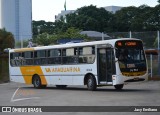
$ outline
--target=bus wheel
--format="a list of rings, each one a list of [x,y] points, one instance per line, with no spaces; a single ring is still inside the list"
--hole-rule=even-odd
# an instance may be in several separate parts
[[[33,78],[33,84],[35,88],[42,88],[41,80],[39,76],[37,75],[36,74]]]
[[[115,89],[117,90],[121,90],[122,89],[124,85],[122,84],[118,85],[114,85]]]
[[[89,75],[89,77],[87,81],[87,84],[88,90],[92,91],[96,90],[97,87],[95,78],[91,75]]]
[[[56,85],[57,88],[62,89],[67,87],[67,85]]]

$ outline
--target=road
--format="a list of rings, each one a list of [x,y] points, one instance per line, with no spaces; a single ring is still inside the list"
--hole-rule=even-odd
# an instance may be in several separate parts
[[[149,82],[140,83],[125,85],[122,91],[116,91],[113,86],[99,87],[98,87],[96,91],[88,91],[86,87],[80,86],[69,86],[65,89],[58,89],[54,86],[45,88],[47,89],[34,89],[32,85],[26,85],[18,83],[10,83],[0,84],[0,106],[160,106],[160,81],[147,81]],[[86,114],[96,115],[97,113],[90,113],[89,112]],[[68,113],[68,115],[72,114],[74,115],[75,113],[76,112],[71,112],[73,113]],[[116,112],[115,114],[120,114],[124,115],[124,113],[120,113]],[[84,113],[76,113],[76,115],[80,115]],[[61,114],[63,113],[58,112],[57,115]],[[156,115],[160,114],[155,112],[154,114],[151,115],[158,114]],[[145,115],[147,114],[145,113],[140,113]],[[105,114],[103,113],[99,113],[97,114]]]

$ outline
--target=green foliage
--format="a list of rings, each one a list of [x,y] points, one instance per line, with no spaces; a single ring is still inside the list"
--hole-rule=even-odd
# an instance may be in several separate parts
[[[29,42],[29,40],[23,40],[23,47],[27,47]],[[17,48],[21,48],[21,42],[19,41],[15,43],[15,45]]]
[[[108,33],[109,32],[115,32],[119,31],[120,32],[135,31],[139,32],[140,31],[155,31],[160,30],[160,17],[159,19],[160,13],[160,4],[158,4],[158,5],[154,7],[150,7],[146,5],[142,5],[138,7],[131,6],[129,7],[125,7],[118,11],[114,14],[105,10],[104,8],[96,8],[98,7],[92,5],[88,6],[85,6],[78,9],[73,13],[66,15],[66,18],[61,17],[61,19],[57,21],[53,22],[37,21],[33,21],[33,35],[36,35],[41,34],[46,32],[50,35],[56,35],[60,33],[63,33],[67,31],[67,29],[72,27],[77,28],[80,30],[85,31],[89,30],[90,31],[96,31]],[[40,31],[38,33],[38,27]]]
[[[80,30],[73,27],[69,28],[68,28],[66,32],[60,33],[57,35],[57,38],[59,39],[68,38],[70,39],[81,38],[85,39],[89,38],[85,35],[81,35],[80,32]]]
[[[127,31],[125,30],[129,31],[131,26],[131,19],[133,19],[133,16],[134,18],[136,12],[134,11],[136,11],[136,7],[125,7],[127,8],[122,8],[121,10],[116,12],[115,16],[117,28],[117,32],[118,31],[122,30],[120,31]]]
[[[62,16],[61,19],[57,21],[55,21],[54,25],[55,23],[55,30],[54,31],[56,34],[61,32],[65,32],[67,30],[68,26],[67,22],[66,24],[65,22],[65,18],[64,20]]]
[[[149,24],[148,28],[150,28],[148,29],[153,31],[154,30],[160,30],[160,4],[156,6],[155,6],[149,14],[149,17],[147,21]]]
[[[46,33],[41,33],[43,34],[38,35],[36,39],[35,38],[37,44],[38,43],[40,45],[44,45],[44,46],[48,45],[52,43],[52,39],[50,35]],[[34,42],[35,42],[35,41],[34,40]]]
[[[9,66],[8,61],[8,55],[3,53],[3,50],[6,48],[14,48],[15,43],[14,38],[12,34],[13,33],[8,32],[4,29],[0,29],[0,81],[8,81],[9,79],[9,69],[7,68],[9,68],[8,64]]]
[[[15,42],[14,38],[12,34],[13,33],[8,32],[4,29],[0,29],[0,52],[4,52],[2,51],[6,48],[14,48]]]
[[[123,31],[121,32],[128,31],[143,31],[148,30],[150,23],[148,21],[150,17],[151,9],[150,7],[145,5],[142,5],[138,7],[139,8],[133,6],[129,7],[123,8],[119,11],[118,10],[115,14],[117,29],[117,31]]]
[[[105,8],[97,8],[96,6],[90,5],[92,6],[86,6],[79,9],[74,13],[72,14],[67,15],[66,17],[67,23],[69,27],[75,27],[85,31],[89,30],[100,31],[98,32],[111,31],[112,29],[112,22],[113,14],[112,14],[104,9]]]
[[[49,34],[53,34],[54,32],[54,23],[52,22],[46,22],[42,20],[40,21],[34,21],[32,22],[33,28],[33,35],[37,35],[42,33],[46,33],[45,32]]]
[[[91,39],[85,35],[81,35],[80,32],[80,30],[72,27],[73,28],[68,28],[66,32],[59,32],[59,33],[54,35],[50,35],[46,33],[43,33],[39,35],[35,38],[33,42],[36,43],[38,43],[38,45],[42,45],[46,46],[52,44],[56,44],[57,42],[57,40],[62,39],[66,39],[64,38],[71,39],[82,38],[87,41]]]
[[[2,55],[4,56],[0,55],[0,82],[5,82],[9,81],[9,65],[8,56],[6,56]]]

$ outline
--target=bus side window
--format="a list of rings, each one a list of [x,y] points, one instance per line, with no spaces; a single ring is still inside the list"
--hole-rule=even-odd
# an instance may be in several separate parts
[[[21,66],[22,65],[21,58],[21,53],[14,53],[15,57],[14,55],[15,59],[16,66]]]
[[[47,51],[45,50],[37,50],[39,51],[35,51],[34,54],[35,59],[34,60],[34,64],[37,65],[42,65],[47,64],[47,57],[46,59],[47,55]]]
[[[92,46],[92,54],[95,54],[95,48],[96,47]]]
[[[83,55],[83,49],[84,48],[80,47],[78,49],[78,55]]]
[[[26,65],[25,54],[26,53],[22,52],[22,56],[21,60],[22,62],[22,66]]]
[[[24,65],[33,65],[33,52],[27,51],[29,52],[24,52]]]
[[[48,50],[48,64],[61,64],[61,49],[50,49],[52,50]]]
[[[16,66],[15,57],[14,58],[14,53],[11,53],[10,56],[10,65],[12,66]]]
[[[71,49],[66,49],[66,56],[74,56],[74,48],[69,48]]]
[[[79,63],[93,63],[95,60],[95,47],[82,47],[84,48],[79,48]]]
[[[66,49],[62,49],[62,64],[66,64],[67,63],[66,54]]]
[[[78,51],[77,50],[79,49],[75,48],[70,48],[66,49],[66,56],[63,57],[63,63],[66,64],[73,64],[78,63]]]
[[[18,58],[18,55],[20,54],[16,53],[13,53],[13,59],[15,63],[15,66],[18,66],[18,60],[17,62]]]
[[[92,54],[92,47],[84,47],[83,50],[83,55],[88,55]]]

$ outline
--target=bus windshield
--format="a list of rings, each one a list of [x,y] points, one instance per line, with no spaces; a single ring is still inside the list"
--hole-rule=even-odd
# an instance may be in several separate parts
[[[145,57],[143,49],[142,42],[140,41],[119,41],[117,42],[116,43],[116,56],[118,59],[119,64],[121,72],[139,72],[146,71],[146,64]]]

